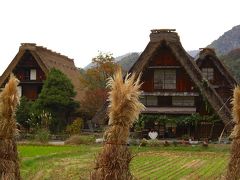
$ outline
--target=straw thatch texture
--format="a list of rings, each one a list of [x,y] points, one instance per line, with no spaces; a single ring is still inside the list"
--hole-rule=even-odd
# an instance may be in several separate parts
[[[0,95],[0,179],[3,180],[16,180],[20,179],[20,176],[18,160],[18,154],[15,139],[17,132],[15,117],[15,110],[19,100],[17,89],[18,81],[12,74],[9,81],[3,90]]]
[[[132,158],[131,153],[127,145],[127,141],[129,136],[129,129],[132,125],[134,121],[138,118],[140,111],[144,109],[144,106],[139,101],[140,89],[139,76],[135,82],[135,75],[129,76],[128,74],[124,80],[120,69],[115,73],[114,79],[110,79],[108,82],[108,86],[111,90],[109,96],[109,100],[110,102],[108,111],[109,119],[109,126],[104,135],[105,143],[102,151],[97,158],[96,163],[95,169],[91,174],[91,179],[98,180],[124,180],[133,179],[129,169],[129,164]]]
[[[233,107],[232,112],[233,116],[233,120],[235,123],[235,125],[233,131],[231,135],[233,139],[233,142],[231,152],[231,157],[228,165],[228,169],[226,179],[231,180],[240,179],[240,88],[239,86],[234,89],[234,91],[232,103]]]
[[[74,86],[75,90],[77,93],[75,97],[75,99],[79,101],[81,98],[82,94],[82,90],[81,83],[79,83],[79,72],[74,63],[74,60],[68,57],[41,46],[37,46],[36,44],[32,43],[22,43],[19,49],[19,51],[15,57],[4,72],[0,78],[0,87],[2,87],[4,83],[5,83],[11,72],[15,69],[22,60],[24,60],[24,56],[27,54],[31,54],[38,64],[45,74],[46,75],[53,68],[55,68],[59,70],[65,74],[71,81]]]

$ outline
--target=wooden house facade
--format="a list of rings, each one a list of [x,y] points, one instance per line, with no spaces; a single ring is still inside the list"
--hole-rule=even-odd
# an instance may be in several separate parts
[[[22,43],[19,49],[19,51],[15,57],[4,72],[0,78],[0,87],[3,87],[8,79],[9,75],[12,73],[18,78],[20,82],[18,88],[20,96],[26,96],[29,100],[33,100],[37,99],[40,92],[43,86],[44,80],[46,80],[47,73],[49,72],[51,68],[56,68],[63,72],[72,82],[77,93],[76,100],[80,99],[81,89],[79,81],[79,73],[77,68],[75,67],[73,59],[68,58],[68,57],[52,51],[44,47],[31,43]]]
[[[174,30],[168,29],[152,30],[150,37],[150,41],[145,49],[142,53],[139,58],[131,68],[129,72],[134,73],[138,75],[142,72],[141,80],[143,84],[141,88],[142,92],[140,99],[141,101],[146,107],[142,114],[154,115],[156,117],[173,117],[177,118],[181,116],[191,116],[195,114],[198,114],[202,116],[211,116],[214,112],[220,121],[216,124],[205,121],[198,122],[197,126],[192,126],[181,124],[161,122],[160,123],[153,120],[144,125],[148,132],[152,128],[158,131],[160,137],[168,138],[169,137],[179,137],[187,134],[197,139],[206,138],[217,138],[224,128],[229,131],[232,129],[230,105],[226,101],[227,99],[231,99],[231,89],[235,86],[236,82],[228,72],[229,80],[225,78],[224,73],[227,72],[225,68],[219,61],[216,57],[214,63],[209,62],[210,54],[205,50],[201,51],[197,62],[186,52],[182,46],[178,35]],[[107,103],[101,110],[97,113],[93,120],[95,123],[100,118],[106,117]],[[214,69],[212,76],[214,76],[214,81],[212,81],[208,78],[206,78],[205,67],[210,67],[206,70]],[[220,68],[221,65],[221,74],[215,67],[217,63]],[[206,108],[207,104],[211,109],[210,113]]]

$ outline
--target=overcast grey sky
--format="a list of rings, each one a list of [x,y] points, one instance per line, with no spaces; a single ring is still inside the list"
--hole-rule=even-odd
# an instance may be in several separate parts
[[[111,52],[115,57],[130,52],[139,52],[143,51],[149,40],[149,34],[151,29],[162,28],[175,28],[180,36],[183,46],[187,51],[204,47],[234,26],[240,24],[240,1],[238,0],[81,0],[4,0],[0,2],[0,58],[1,62],[0,71],[1,75],[17,53],[21,42],[27,42],[35,43],[66,55],[74,59],[77,67],[83,67],[90,63],[92,58],[98,54],[98,51]]]

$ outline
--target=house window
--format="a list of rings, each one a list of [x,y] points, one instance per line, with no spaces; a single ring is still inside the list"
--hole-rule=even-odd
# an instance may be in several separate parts
[[[154,88],[157,89],[176,89],[176,70],[174,69],[158,69],[154,71]]]
[[[194,106],[195,102],[194,104],[194,97],[190,96],[191,97],[183,96],[175,96],[173,97],[172,98],[172,105],[175,106],[187,106],[189,107]]]
[[[157,106],[158,104],[158,100],[157,96],[146,96],[146,105],[149,106]]]
[[[31,69],[30,72],[30,80],[36,80],[36,69]]]
[[[213,80],[214,78],[214,72],[213,68],[202,68],[202,72],[204,77],[208,80]]]
[[[156,96],[141,96],[140,98],[140,102],[146,106],[157,106],[158,104],[158,97]]]

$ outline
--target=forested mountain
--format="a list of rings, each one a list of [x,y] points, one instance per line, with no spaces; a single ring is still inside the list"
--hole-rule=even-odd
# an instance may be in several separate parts
[[[120,64],[124,72],[128,72],[135,62],[136,62],[140,55],[140,53],[139,53],[133,52],[135,53],[131,53],[124,57],[120,60],[119,59],[118,64]]]
[[[240,48],[240,25],[237,25],[230,30],[226,32],[216,40],[211,43],[208,47],[213,48],[214,48],[218,55],[224,55],[235,49]]]
[[[238,82],[240,82],[240,48],[236,48],[238,49],[235,49],[229,52],[228,54],[220,56],[220,58],[223,62],[228,68],[230,72],[231,72]]]
[[[231,72],[238,82],[240,82],[240,25],[236,25],[238,26],[234,26],[231,30],[227,31],[221,36],[216,40],[211,43],[208,47],[214,48],[218,56],[222,61],[228,68],[230,72]]]

